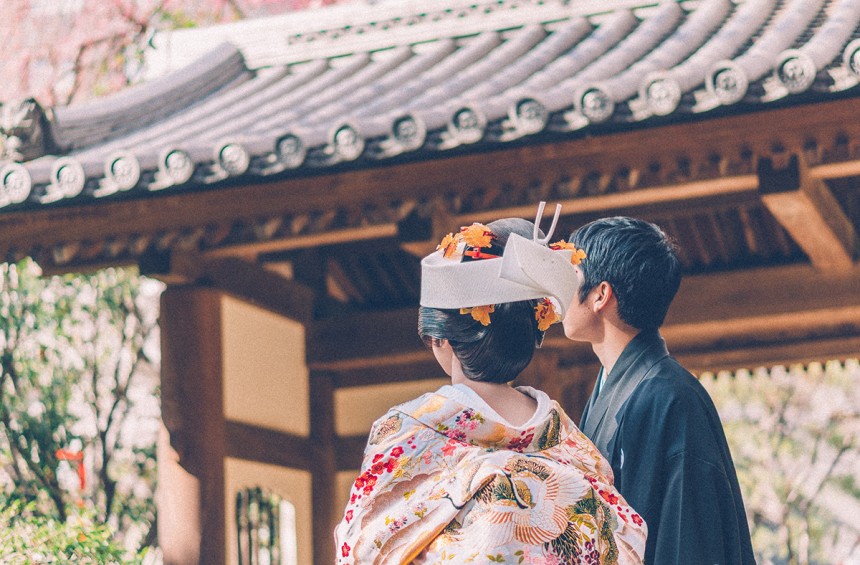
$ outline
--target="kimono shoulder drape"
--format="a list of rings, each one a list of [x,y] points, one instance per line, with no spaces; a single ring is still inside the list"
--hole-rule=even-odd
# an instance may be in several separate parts
[[[605,459],[556,403],[552,403],[546,418],[525,429],[512,428],[477,410],[438,393],[431,393],[390,410],[372,426],[360,476],[354,482],[345,514],[335,533],[338,564],[473,563],[527,563],[543,565],[570,563],[642,564],[647,526],[612,486],[612,471]]]

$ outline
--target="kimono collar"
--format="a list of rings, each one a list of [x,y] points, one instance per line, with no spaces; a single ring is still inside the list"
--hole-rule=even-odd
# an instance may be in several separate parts
[[[611,387],[617,384],[620,379],[628,370],[636,362],[646,353],[653,349],[655,354],[661,357],[668,355],[668,351],[664,340],[657,329],[651,329],[649,330],[643,330],[639,333],[629,342],[620,355],[612,369],[607,376],[604,385]]]
[[[524,428],[515,428],[493,418],[477,409],[437,393],[428,394],[398,407],[399,411],[415,419],[447,440],[471,445],[489,450],[507,449],[522,453],[536,452],[553,447],[566,437],[572,428],[570,420],[553,400],[547,417],[531,426]]]
[[[601,452],[608,455],[609,442],[613,437],[618,425],[616,417],[623,405],[642,380],[647,376],[650,369],[660,360],[669,355],[665,342],[657,329],[643,331],[636,335],[626,347],[607,376],[598,396],[594,400],[589,409],[587,421],[583,423],[583,432],[591,439]]]

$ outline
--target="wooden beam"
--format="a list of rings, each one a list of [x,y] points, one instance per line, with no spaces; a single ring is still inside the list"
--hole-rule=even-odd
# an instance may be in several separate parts
[[[423,352],[394,358],[385,357],[380,359],[357,360],[353,364],[341,363],[327,364],[321,363],[313,367],[324,367],[326,371],[331,371],[335,388],[339,388],[403,382],[412,382],[445,378],[445,374],[440,367],[430,351]]]
[[[823,338],[809,338],[799,342],[775,342],[767,344],[755,344],[722,350],[675,353],[675,348],[670,344],[674,356],[689,370],[697,374],[727,370],[732,371],[743,368],[770,367],[778,365],[807,364],[813,361],[843,360],[850,358],[857,358],[860,353],[860,336],[855,336]]]
[[[362,367],[367,365],[350,365],[354,360],[361,359],[387,358],[396,359],[404,355],[412,356],[416,354],[425,355],[426,350],[417,333],[418,308],[409,308],[391,311],[359,312],[313,323],[307,327],[308,344],[307,357],[309,367],[319,370],[331,370]]]
[[[308,438],[234,421],[226,421],[226,455],[230,457],[284,467],[309,471],[313,469],[314,453],[313,445]]]
[[[803,250],[817,268],[824,271],[845,271],[851,269],[857,244],[857,236],[852,222],[842,209],[839,203],[820,178],[813,177],[800,156],[792,155],[784,167],[776,168],[771,159],[760,159],[759,171],[761,199],[764,205]]]
[[[297,281],[289,279],[259,263],[232,257],[209,259],[194,253],[181,252],[177,250],[170,253],[167,280],[186,281],[221,290],[236,297],[299,322],[306,323],[312,318],[315,296],[314,290]]]
[[[662,330],[675,355],[695,360],[699,369],[702,359],[721,367],[720,358],[732,365],[742,358],[753,364],[756,347],[764,360],[778,358],[781,344],[792,342],[798,362],[827,358],[827,344],[833,344],[832,356],[844,355],[842,340],[852,340],[860,335],[860,267],[837,273],[821,272],[808,264],[685,277]],[[335,373],[333,384],[337,387],[400,381],[406,379],[435,378],[439,376],[432,359],[415,334],[416,308],[347,316],[314,322],[309,342],[313,355],[310,366]],[[560,365],[567,367],[593,365],[594,357],[588,345],[570,342],[555,325],[548,334],[543,348],[560,351]],[[805,343],[817,343],[815,348],[806,350]]]
[[[860,160],[851,160],[822,164],[810,167],[810,174],[813,178],[822,179],[833,179],[860,176]]]
[[[771,319],[778,315],[830,310],[857,306],[860,302],[860,267],[854,267],[851,271],[836,273],[820,272],[810,265],[800,264],[685,277],[668,313],[666,326],[707,323],[722,320],[735,320],[753,318]],[[779,324],[773,324],[773,330],[779,330]]]
[[[349,471],[361,469],[364,449],[366,445],[368,437],[365,435],[357,436],[337,437],[335,441],[337,457],[337,467],[338,471]]]
[[[663,333],[673,352],[691,370],[702,371],[787,363],[803,363],[860,354],[860,267],[835,273],[819,271],[808,265],[791,266],[686,278],[671,309]]]
[[[767,344],[775,341],[781,343],[801,343],[807,338],[812,340],[827,337],[837,337],[847,335],[860,335],[860,305],[775,314],[733,318],[728,322],[724,319],[709,320],[683,324],[668,324],[663,332],[666,338],[674,343],[685,351],[701,351],[749,347],[758,343]]]
[[[656,206],[665,211],[667,206],[678,205],[689,207],[695,203],[707,200],[724,202],[728,197],[734,203],[752,199],[756,194],[758,179],[756,175],[738,175],[661,187],[633,190],[628,192],[579,197],[561,201],[564,216],[579,214],[600,213]],[[531,205],[479,211],[457,217],[452,225],[464,225],[474,221],[487,222],[502,217],[515,217],[532,218],[536,210],[535,205]],[[551,218],[554,213],[554,206],[546,206],[543,217]]]
[[[397,352],[392,343],[384,343],[384,347],[374,352],[367,352],[363,354],[349,353],[338,354],[339,359],[331,360],[322,359],[315,361],[309,362],[308,366],[314,370],[327,371],[340,374],[347,372],[354,372],[358,375],[361,370],[373,367],[382,367],[393,371],[398,367],[410,366],[428,359],[429,352],[424,347],[416,347],[407,336],[404,341],[404,350]],[[381,344],[373,337],[368,337],[366,341],[361,339],[362,344],[374,343],[377,347]],[[392,314],[394,323],[399,323],[399,315]],[[407,313],[413,309],[407,308],[396,312]],[[321,324],[327,326],[333,319],[328,319]],[[407,329],[404,325],[402,335],[406,336]],[[331,330],[334,336],[338,330]],[[314,350],[322,350],[314,346]],[[328,334],[329,330],[324,331]]]
[[[348,241],[363,241],[395,237],[397,233],[397,225],[388,223],[335,230],[312,234],[266,240],[250,243],[230,245],[203,252],[205,258],[240,257],[247,259],[254,259],[261,254],[313,248],[330,245],[335,245]]]

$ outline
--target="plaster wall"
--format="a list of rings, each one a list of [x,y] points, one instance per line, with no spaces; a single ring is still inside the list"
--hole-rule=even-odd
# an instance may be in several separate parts
[[[227,295],[222,299],[224,412],[226,419],[302,436],[309,436],[309,376],[305,361],[305,333],[302,324]]]
[[[335,404],[335,432],[339,436],[367,435],[374,421],[385,414],[389,408],[417,397],[427,392],[434,391],[446,384],[450,384],[450,378],[428,380],[400,383],[392,383],[359,387],[352,387],[337,389],[334,394]],[[440,376],[444,374],[440,368]]]

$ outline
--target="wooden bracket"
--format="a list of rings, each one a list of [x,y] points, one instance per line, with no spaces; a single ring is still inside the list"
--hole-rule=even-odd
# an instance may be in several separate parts
[[[814,177],[802,157],[793,153],[778,164],[776,158],[761,158],[758,164],[759,189],[760,197],[764,205],[806,254],[816,268],[822,271],[847,271],[851,269],[857,245],[857,235],[852,223],[822,179]]]

